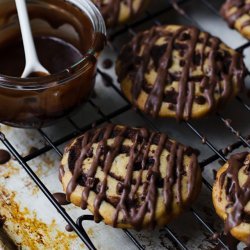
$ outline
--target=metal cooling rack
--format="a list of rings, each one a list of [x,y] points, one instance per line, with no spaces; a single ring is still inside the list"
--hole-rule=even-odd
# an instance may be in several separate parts
[[[62,153],[59,147],[80,134],[88,130],[93,126],[92,122],[82,127],[77,124],[72,118],[68,117],[67,120],[72,126],[72,131],[64,136],[56,140],[52,139],[49,134],[42,129],[38,129],[38,133],[42,136],[47,143],[47,145],[25,156],[21,156],[21,154],[5,136],[2,132],[0,135],[0,139],[3,143],[45,195],[69,225],[74,229],[76,233],[89,249],[93,250],[96,249],[92,241],[86,232],[83,226],[83,221],[93,221],[93,215],[83,215],[75,222],[66,211],[65,208],[58,204],[49,190],[34,172],[28,162],[42,155],[53,149],[61,158]],[[164,1],[163,7],[157,9],[151,12],[146,12],[142,18],[131,24],[114,31],[110,35],[112,42],[108,43],[109,50],[116,54],[119,49],[119,39],[123,39],[124,35],[132,37],[145,25],[148,26],[164,24],[164,17],[174,15],[180,18],[180,23],[184,22],[186,24],[193,25],[202,28],[195,18],[190,14],[181,17],[172,7],[167,0]],[[113,120],[129,111],[135,112],[120,91],[118,84],[107,77],[111,73],[99,67],[97,73],[109,82],[109,87],[123,100],[124,104],[110,113],[104,112],[102,109],[93,98],[88,102],[90,106],[96,110],[100,117],[94,122],[95,126],[108,122]],[[199,140],[202,144],[195,147],[197,148],[203,144],[206,145],[214,154],[204,157],[200,164],[203,169],[218,160],[227,161],[227,152],[223,149],[218,149],[217,145],[206,138],[199,128],[196,122],[189,122],[187,121],[182,123],[188,133],[192,133],[194,138]],[[235,136],[233,144],[230,144],[230,151],[236,150],[242,147],[246,147],[250,148],[250,142],[246,136],[242,136],[238,129],[230,124],[225,115],[221,113],[216,113],[213,119],[220,121],[222,126]],[[195,8],[197,2],[205,8],[214,13],[214,15],[219,16],[218,7],[222,2],[217,4],[216,1],[203,0],[199,1],[185,0],[187,1],[180,1],[180,6],[191,8]],[[193,220],[196,220],[210,236],[216,233],[216,229],[206,220],[196,208],[192,207],[190,210]],[[167,226],[163,229],[166,233],[166,235],[176,249],[189,249],[182,238],[171,227]],[[155,121],[141,113],[137,111],[136,115],[140,117],[146,125],[159,131],[159,129]],[[123,230],[127,236],[134,244],[139,249],[146,249],[138,238],[129,230]],[[242,97],[236,96],[236,102],[250,115],[250,107]],[[240,52],[245,53],[250,47],[250,42],[246,42],[236,48]],[[225,249],[229,249],[224,238],[218,237],[218,243]],[[212,187],[207,178],[203,178],[204,188],[211,191]]]

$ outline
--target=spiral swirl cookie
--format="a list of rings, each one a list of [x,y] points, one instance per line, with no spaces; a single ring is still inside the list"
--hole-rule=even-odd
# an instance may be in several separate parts
[[[234,237],[250,246],[250,154],[246,152],[231,156],[228,162],[218,171],[216,180],[215,184],[213,188],[213,202],[217,213],[225,222],[225,231],[231,233]]]
[[[144,112],[154,116],[167,117],[175,117],[179,120],[202,117],[215,110],[219,104],[223,104],[238,93],[242,89],[246,72],[242,56],[222,43],[219,39],[212,36],[193,27],[188,27],[172,25],[158,26],[136,35],[131,42],[124,46],[118,58],[116,65],[116,70],[122,91],[131,103]]]
[[[235,28],[236,29],[244,36],[249,39],[250,39],[250,1],[248,0],[227,0],[221,9],[221,14],[223,17],[227,22],[231,28]]]
[[[106,23],[107,27],[111,28],[123,23],[124,23],[135,18],[142,12],[149,2],[149,0],[92,0],[93,3],[98,7],[102,14]]]
[[[159,226],[163,226],[179,214],[194,201],[200,191],[201,183],[201,173],[197,161],[197,157],[193,150],[169,139],[165,134],[151,132],[144,128],[134,128],[109,124],[104,127],[91,130],[73,141],[65,150],[61,165],[60,173],[60,177],[68,200],[84,209],[88,208],[93,213],[96,222],[103,220],[107,224],[121,228],[134,228],[138,230],[149,227]]]

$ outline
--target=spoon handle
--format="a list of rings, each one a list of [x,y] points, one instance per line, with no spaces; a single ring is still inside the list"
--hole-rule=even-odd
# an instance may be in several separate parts
[[[25,0],[15,0],[18,13],[19,20],[22,36],[25,54],[26,64],[26,66],[32,67],[32,65],[38,61],[38,58],[35,47],[32,33],[26,4]]]

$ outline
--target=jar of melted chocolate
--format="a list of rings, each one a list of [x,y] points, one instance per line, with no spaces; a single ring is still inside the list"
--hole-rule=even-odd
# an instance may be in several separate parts
[[[45,68],[47,68],[51,75],[38,77],[32,77],[21,79],[21,75],[24,69],[25,63],[24,51],[18,19],[14,0],[0,0],[0,122],[11,126],[27,128],[38,127],[42,127],[48,125],[57,119],[70,114],[74,110],[86,101],[90,95],[93,89],[96,71],[97,54],[101,51],[105,44],[105,25],[100,13],[92,3],[88,0],[26,0],[33,34],[36,47],[40,61]]]

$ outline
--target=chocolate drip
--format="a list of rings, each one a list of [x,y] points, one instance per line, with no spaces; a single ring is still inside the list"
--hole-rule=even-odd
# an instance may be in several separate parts
[[[220,104],[225,102],[230,99],[234,91],[233,82],[238,84],[237,89],[240,90],[244,87],[244,78],[246,74],[246,69],[243,62],[242,56],[236,52],[230,54],[219,46],[223,43],[218,39],[193,27],[180,27],[175,30],[168,29],[163,26],[158,26],[136,35],[130,44],[124,46],[121,53],[118,58],[118,62],[124,63],[118,69],[118,80],[121,82],[127,78],[132,81],[132,85],[131,92],[133,104],[138,107],[137,100],[143,90],[148,96],[145,103],[144,111],[155,117],[159,115],[163,103],[169,103],[171,110],[176,111],[177,120],[188,119],[192,117],[192,111],[194,102],[200,105],[208,103],[210,112],[214,110],[218,103],[215,97],[216,94],[220,96],[219,100]],[[179,52],[181,58],[180,63],[180,70],[173,72],[172,66],[174,58],[173,51]],[[152,70],[156,71],[156,78],[152,85],[147,82],[146,75]],[[173,98],[169,98],[169,89],[165,89],[174,81],[178,81],[178,89],[171,89]],[[192,73],[199,66],[203,74],[193,76]],[[196,87],[199,84],[202,95],[196,96]],[[165,43],[161,45],[156,45],[160,38],[164,38]]]
[[[108,69],[112,68],[113,64],[113,61],[110,59],[108,58],[104,60],[102,64],[102,65],[104,69]]]
[[[170,66],[171,62],[171,57],[173,45],[174,41],[179,34],[182,30],[180,29],[170,40],[168,43],[166,51],[160,60],[159,67],[157,73],[157,77],[151,93],[150,93],[145,106],[145,111],[148,113],[152,112],[152,113],[155,117],[159,112],[163,99],[165,83],[165,79],[167,76],[167,70]],[[149,44],[151,45],[151,48],[154,44],[156,39],[153,39],[153,44]],[[143,76],[144,78],[144,74],[143,72]],[[178,109],[179,105],[177,108]]]
[[[228,23],[231,28],[233,28],[235,24],[236,21],[245,14],[249,13],[250,9],[250,3],[246,3],[246,1],[244,0],[227,0],[225,4],[222,6],[221,10],[221,14],[225,20],[227,20]],[[248,20],[242,23],[240,30],[244,29],[247,25],[248,27],[250,24],[249,20]],[[235,7],[237,10],[230,14],[230,9]]]
[[[5,150],[1,149],[0,150],[0,164],[4,164],[8,162],[11,158],[11,156],[9,152]]]
[[[187,87],[189,75],[189,71],[191,66],[191,62],[193,55],[195,51],[195,48],[199,34],[199,31],[195,28],[194,28],[190,30],[191,36],[190,44],[188,49],[186,53],[185,59],[186,63],[182,71],[182,74],[179,83],[179,94],[177,102],[177,110],[176,112],[178,121],[179,119],[180,121],[183,117],[185,106],[186,101],[188,110],[187,117],[190,117],[193,99],[193,94],[195,94],[190,92],[192,91],[188,91],[191,93],[191,98],[187,98],[187,94],[188,92]]]
[[[61,183],[62,181],[62,179],[65,173],[65,172],[62,166],[60,166],[59,169],[59,179]]]
[[[57,201],[60,205],[67,205],[71,203],[67,201],[66,196],[64,193],[54,193],[53,196]]]
[[[119,17],[121,9],[121,4],[123,3],[128,6],[129,10],[129,18],[133,17],[136,14],[134,10],[133,4],[134,0],[111,0],[107,1],[101,0],[92,0],[100,10],[108,27],[113,27],[117,25],[119,21]],[[141,1],[139,10],[141,7],[142,9],[143,1]]]
[[[72,226],[68,224],[68,225],[65,226],[65,230],[68,232],[73,232],[74,230]]]
[[[245,171],[244,172],[247,176],[245,183],[242,185],[240,185],[239,176],[239,171],[243,168],[248,170],[250,165],[248,158],[248,153],[244,152],[231,156],[228,162],[228,167],[225,172],[222,173],[219,180],[221,188],[225,188],[226,195],[228,203],[228,206],[226,207],[227,213],[227,218],[225,224],[225,232],[228,233],[233,228],[239,225],[243,222],[250,223],[249,216],[249,212],[245,211],[246,206],[250,200],[250,176],[249,172]],[[246,243],[250,246],[250,240]]]
[[[67,201],[78,185],[83,186],[81,205],[83,209],[87,208],[90,192],[94,192],[96,196],[93,203],[94,217],[95,221],[99,222],[102,218],[100,210],[103,200],[109,203],[115,208],[115,212],[113,216],[113,227],[117,226],[121,213],[123,217],[122,221],[131,225],[138,230],[142,228],[146,215],[149,219],[148,226],[154,227],[156,223],[156,205],[158,197],[162,194],[166,208],[170,213],[173,209],[172,205],[174,200],[174,185],[177,185],[177,198],[181,208],[183,205],[182,188],[182,179],[184,175],[188,175],[188,186],[187,188],[188,196],[186,204],[190,202],[194,199],[194,191],[197,180],[198,167],[197,156],[184,146],[175,142],[170,141],[166,135],[159,133],[153,133],[144,128],[135,129],[123,126],[119,126],[108,124],[105,128],[94,129],[86,133],[76,141],[69,152],[71,161],[75,158],[73,167],[71,167],[72,177],[67,187],[66,191]],[[126,173],[124,177],[116,176],[111,169],[116,157],[121,154],[125,154],[129,156],[128,163],[126,167]],[[160,162],[162,155],[164,149],[170,151],[167,161],[166,172],[166,177],[163,178],[160,168]],[[108,180],[111,177],[118,181],[116,189],[117,196],[109,196],[106,191],[109,189]],[[88,171],[83,171],[82,166],[84,161],[88,156],[89,152],[91,152],[92,163]],[[188,153],[191,157],[190,165],[185,169],[183,163],[184,156]],[[103,173],[103,177],[95,183],[97,170],[100,166]],[[157,145],[157,148],[152,152],[154,156],[149,156],[151,145]],[[132,143],[131,147],[126,147],[124,143],[128,138]],[[79,142],[81,144],[81,148],[77,154],[74,150],[74,147],[78,147]],[[142,174],[147,170],[147,177],[145,182]],[[139,188],[142,188],[142,194],[138,195]],[[133,173],[137,171],[138,174],[136,179]],[[93,153],[93,145],[96,144],[96,149]],[[110,139],[113,139],[111,143]]]

